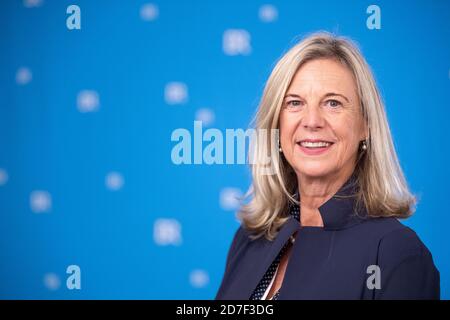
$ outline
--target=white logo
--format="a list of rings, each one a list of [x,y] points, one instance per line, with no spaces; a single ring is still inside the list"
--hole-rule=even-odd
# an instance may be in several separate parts
[[[32,73],[30,69],[25,67],[22,67],[18,69],[16,73],[16,83],[20,85],[25,85],[29,83],[32,79]]]
[[[165,219],[161,218],[156,220],[154,224],[154,241],[159,245],[178,245],[182,243],[181,234],[181,225],[177,220],[173,219]]]
[[[83,113],[97,111],[99,108],[99,96],[97,92],[92,90],[82,90],[84,91],[80,91],[77,97],[77,106],[79,111]]]
[[[43,1],[41,0],[24,0],[23,3],[26,8],[30,8],[37,7],[41,6],[43,3]]]
[[[229,29],[224,32],[223,37],[223,49],[224,53],[231,56],[240,55],[249,55],[252,49],[250,43],[250,35],[248,31],[240,29]]]
[[[272,22],[276,20],[278,16],[278,12],[275,6],[268,4],[260,7],[259,12],[259,17],[261,21],[267,23]]]
[[[214,112],[210,109],[206,108],[201,108],[203,109],[198,109],[195,116],[196,121],[201,121],[203,125],[207,126],[211,126],[214,122],[215,118],[215,116]]]
[[[44,275],[44,277],[43,281],[46,288],[50,290],[54,291],[60,288],[60,278],[54,273],[48,273]]]
[[[46,191],[40,190],[36,190],[31,193],[30,198],[30,202],[31,210],[36,213],[42,213],[49,212],[51,209],[52,205],[52,201],[50,193]]]
[[[239,199],[243,196],[241,190],[240,190],[236,188],[225,188],[221,190],[220,195],[220,205],[223,210],[237,210],[240,206],[240,201]]]
[[[200,269],[196,270],[193,270],[190,274],[190,282],[193,287],[197,288],[201,288],[206,286],[209,282],[209,276],[207,272],[203,270],[198,270]]]
[[[9,176],[8,178],[8,174],[7,171],[1,168],[0,169],[0,186],[4,185],[7,183]]]
[[[181,82],[171,82],[166,85],[165,90],[165,99],[166,103],[170,105],[181,104],[186,103],[188,99],[188,90],[186,84],[185,84]]]
[[[147,4],[142,5],[140,11],[140,16],[142,20],[147,21],[151,21],[156,20],[159,14],[159,10],[157,6],[156,5],[151,3],[147,3]]]
[[[105,183],[107,188],[110,190],[115,191],[119,190],[123,187],[124,181],[123,176],[118,172],[112,172],[108,173],[105,179]]]

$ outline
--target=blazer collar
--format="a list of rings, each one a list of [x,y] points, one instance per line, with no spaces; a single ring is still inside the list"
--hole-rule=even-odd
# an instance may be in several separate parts
[[[230,287],[228,295],[234,297],[234,299],[248,299],[269,267],[276,257],[291,235],[302,228],[299,222],[300,209],[298,205],[291,204],[289,211],[290,215],[288,219],[281,227],[277,235],[273,241],[269,241],[263,237],[251,244],[253,248],[246,253],[241,264],[242,268],[240,272],[233,281],[235,284]],[[357,190],[356,178],[351,177],[340,189],[335,195],[318,208],[322,217],[324,225],[324,230],[338,230],[350,227],[361,222],[366,211],[363,209],[358,210],[358,215],[354,214],[355,199],[354,195]],[[298,191],[296,195],[298,197]]]
[[[361,222],[368,216],[365,207],[361,205],[357,206],[356,195],[359,189],[357,182],[356,176],[353,174],[333,196],[318,208],[322,218],[324,226],[323,230],[338,230],[348,228]],[[298,212],[301,216],[301,205],[292,204],[290,207],[290,214],[292,219],[299,220]],[[297,201],[299,198],[298,189],[295,195]]]

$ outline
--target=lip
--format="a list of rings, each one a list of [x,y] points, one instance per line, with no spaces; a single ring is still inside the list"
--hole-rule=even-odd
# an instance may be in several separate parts
[[[303,139],[298,141],[297,141],[296,145],[298,146],[302,153],[306,154],[307,155],[320,155],[325,153],[332,147],[334,143],[333,142],[321,139]],[[327,147],[309,148],[301,146],[301,142],[327,142],[331,144]]]

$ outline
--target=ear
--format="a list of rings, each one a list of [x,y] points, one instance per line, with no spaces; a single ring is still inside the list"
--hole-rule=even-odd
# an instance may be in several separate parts
[[[365,140],[367,140],[369,137],[370,132],[369,131],[369,127],[367,122],[363,117],[363,123],[361,132],[360,141]]]

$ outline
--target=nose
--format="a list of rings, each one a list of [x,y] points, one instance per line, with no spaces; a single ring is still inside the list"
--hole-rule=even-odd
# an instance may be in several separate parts
[[[309,105],[305,108],[304,113],[302,119],[302,124],[304,128],[312,129],[316,129],[323,128],[324,126],[324,119],[320,109],[318,106],[310,105]]]

